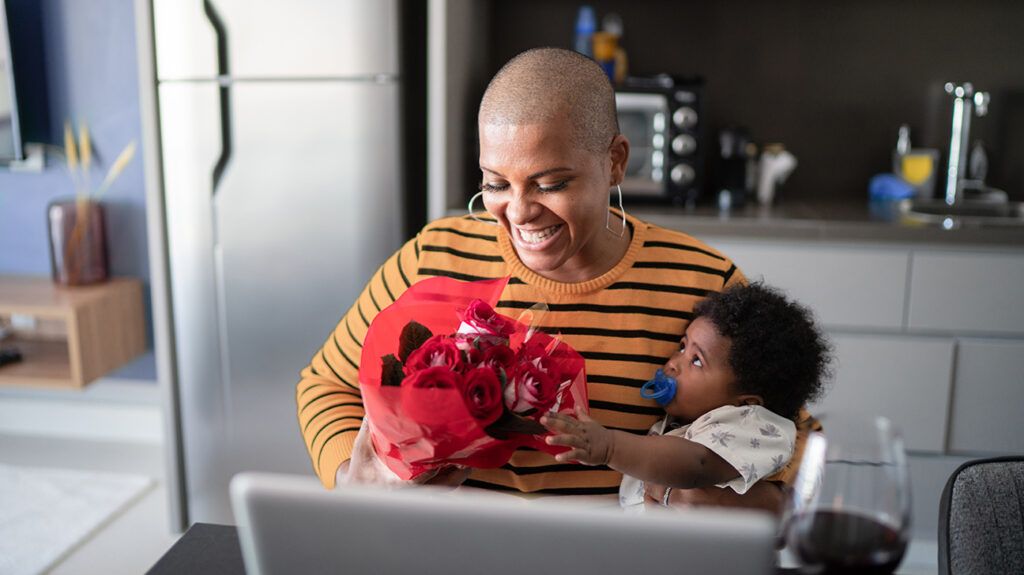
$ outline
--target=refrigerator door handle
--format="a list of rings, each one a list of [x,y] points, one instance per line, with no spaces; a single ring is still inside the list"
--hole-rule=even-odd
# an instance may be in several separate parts
[[[217,61],[219,88],[220,125],[221,139],[221,151],[213,171],[212,196],[216,196],[225,170],[232,154],[232,137],[230,91],[230,77],[227,36],[227,31],[222,18],[217,11],[211,0],[204,0],[203,5],[205,14],[215,32],[217,45]]]

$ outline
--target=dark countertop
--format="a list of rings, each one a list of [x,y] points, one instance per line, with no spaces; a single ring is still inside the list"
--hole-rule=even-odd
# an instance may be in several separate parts
[[[965,226],[947,230],[937,225],[927,225],[910,222],[902,223],[896,218],[886,218],[884,214],[873,213],[867,202],[795,202],[769,207],[748,204],[743,209],[721,213],[713,206],[701,206],[691,210],[679,207],[638,204],[631,206],[627,200],[626,206],[627,212],[648,222],[687,233],[696,237],[724,237],[740,239],[803,240],[846,242],[894,243],[940,245],[944,247],[967,246],[1024,249],[1024,226]]]

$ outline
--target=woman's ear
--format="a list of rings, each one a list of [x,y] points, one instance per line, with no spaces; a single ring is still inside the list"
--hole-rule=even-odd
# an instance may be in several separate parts
[[[618,185],[623,181],[629,156],[630,146],[628,139],[623,134],[619,134],[614,137],[609,149],[609,158],[611,162],[611,177],[610,186]]]

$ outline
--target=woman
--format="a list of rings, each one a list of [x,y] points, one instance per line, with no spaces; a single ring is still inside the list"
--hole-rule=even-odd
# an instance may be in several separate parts
[[[663,414],[656,402],[640,398],[639,388],[676,349],[696,303],[707,294],[745,280],[730,260],[685,234],[658,228],[608,208],[610,194],[619,196],[630,144],[618,131],[613,89],[596,63],[575,53],[558,49],[537,49],[518,55],[493,78],[483,98],[479,114],[481,193],[488,215],[445,218],[429,224],[384,264],[302,374],[297,391],[299,421],[317,474],[329,489],[346,470],[356,446],[353,474],[374,477],[368,441],[356,442],[363,414],[357,375],[362,338],[374,316],[420,278],[442,275],[467,280],[512,276],[496,309],[512,317],[540,301],[549,305],[544,328],[559,334],[586,358],[591,415],[607,427],[643,433]],[[558,463],[549,455],[535,451],[519,451],[503,468],[448,473],[432,481],[532,493],[616,495],[622,475],[607,468]],[[782,492],[767,481],[764,488],[718,503],[777,508]],[[702,500],[703,494],[672,492],[672,496],[691,502]],[[650,495],[658,499],[664,491],[652,485]]]

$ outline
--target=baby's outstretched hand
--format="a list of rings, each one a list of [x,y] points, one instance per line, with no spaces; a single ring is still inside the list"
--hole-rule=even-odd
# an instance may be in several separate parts
[[[614,445],[613,433],[596,422],[580,409],[577,409],[576,417],[555,413],[549,413],[541,418],[540,423],[556,434],[545,438],[548,445],[560,445],[570,447],[570,450],[555,456],[556,460],[561,462],[576,461],[586,465],[606,465],[611,461]]]

